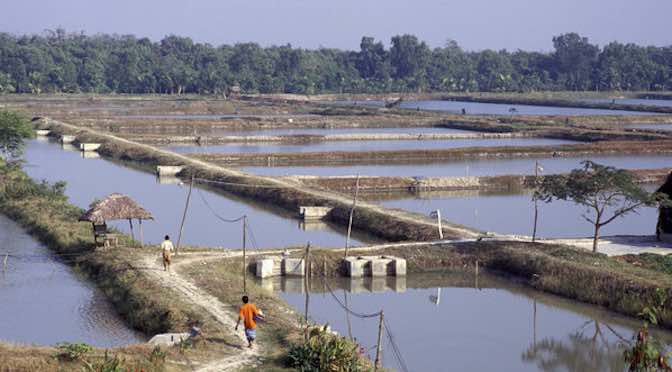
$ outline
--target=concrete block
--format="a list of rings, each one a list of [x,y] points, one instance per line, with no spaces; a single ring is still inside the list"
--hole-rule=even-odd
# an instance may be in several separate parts
[[[319,219],[324,217],[333,209],[332,207],[316,206],[300,206],[300,215],[304,220],[315,219]]]
[[[359,259],[355,257],[349,257],[345,259],[345,263],[346,271],[348,276],[353,278],[362,277],[365,275],[365,266],[369,261],[365,259]]]
[[[101,146],[101,144],[97,143],[80,143],[79,145],[81,150],[86,152],[87,151],[94,151],[98,150]]]
[[[63,144],[69,144],[73,143],[76,139],[76,136],[72,135],[62,135],[60,139],[60,142]]]
[[[387,276],[387,265],[390,261],[386,259],[377,258],[373,258],[372,260],[371,258],[371,275],[374,277],[381,277]]]
[[[37,136],[47,136],[52,132],[49,130],[37,130],[35,131]]]
[[[262,259],[256,261],[256,276],[259,278],[268,278],[273,276],[274,259]]]
[[[190,338],[190,333],[168,333],[164,334],[160,334],[156,335],[147,342],[152,345],[172,346],[179,344],[183,340]]]
[[[282,260],[282,274],[286,276],[305,276],[305,263],[303,259],[297,258],[286,258]]]
[[[388,265],[388,273],[389,275],[398,276],[406,276],[407,269],[406,260],[401,258],[393,257]]]
[[[158,175],[161,176],[174,176],[181,172],[184,168],[181,166],[157,166],[156,169]]]

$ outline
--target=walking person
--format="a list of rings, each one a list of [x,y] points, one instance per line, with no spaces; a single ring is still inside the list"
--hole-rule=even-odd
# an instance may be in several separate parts
[[[242,297],[243,306],[242,304],[239,311],[239,315],[235,329],[237,331],[240,324],[241,319],[244,321],[245,335],[248,342],[248,347],[252,348],[254,340],[256,339],[256,324],[257,320],[263,320],[263,315],[261,311],[253,303],[249,303],[249,299],[246,295]]]
[[[170,267],[172,254],[174,250],[174,247],[168,235],[166,235],[163,242],[161,244],[164,271],[168,271]]]

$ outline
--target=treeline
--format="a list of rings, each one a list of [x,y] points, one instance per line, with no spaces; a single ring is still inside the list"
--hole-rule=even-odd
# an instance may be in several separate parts
[[[263,48],[254,43],[214,46],[194,42],[189,38],[170,36],[158,42],[132,36],[68,34],[63,30],[55,30],[40,36],[15,36],[0,32],[0,93],[84,92],[107,93],[185,93],[222,94],[237,86],[245,93],[295,93],[308,94],[334,92],[504,91],[575,90],[672,90],[672,47],[649,47],[613,42],[601,48],[573,32],[553,38],[554,51],[550,53],[518,51],[514,52],[487,50],[476,52],[465,51],[452,40],[443,47],[432,49],[412,35],[394,36],[389,49],[381,42],[369,37],[362,38],[359,52],[323,48],[316,50],[293,48],[289,45]]]

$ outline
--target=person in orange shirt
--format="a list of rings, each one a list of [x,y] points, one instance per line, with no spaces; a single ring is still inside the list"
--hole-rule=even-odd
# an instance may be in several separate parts
[[[243,306],[242,304],[239,311],[239,315],[235,329],[237,331],[241,321],[241,319],[244,320],[245,334],[246,338],[248,342],[248,347],[252,348],[253,342],[256,338],[256,320],[263,320],[263,315],[261,311],[253,303],[249,303],[249,299],[246,295],[242,297]]]

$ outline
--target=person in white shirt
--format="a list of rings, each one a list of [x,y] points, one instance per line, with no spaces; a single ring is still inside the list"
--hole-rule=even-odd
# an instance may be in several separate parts
[[[164,240],[161,244],[161,246],[163,261],[164,271],[168,271],[170,267],[172,254],[174,250],[174,247],[168,235],[166,235]]]

